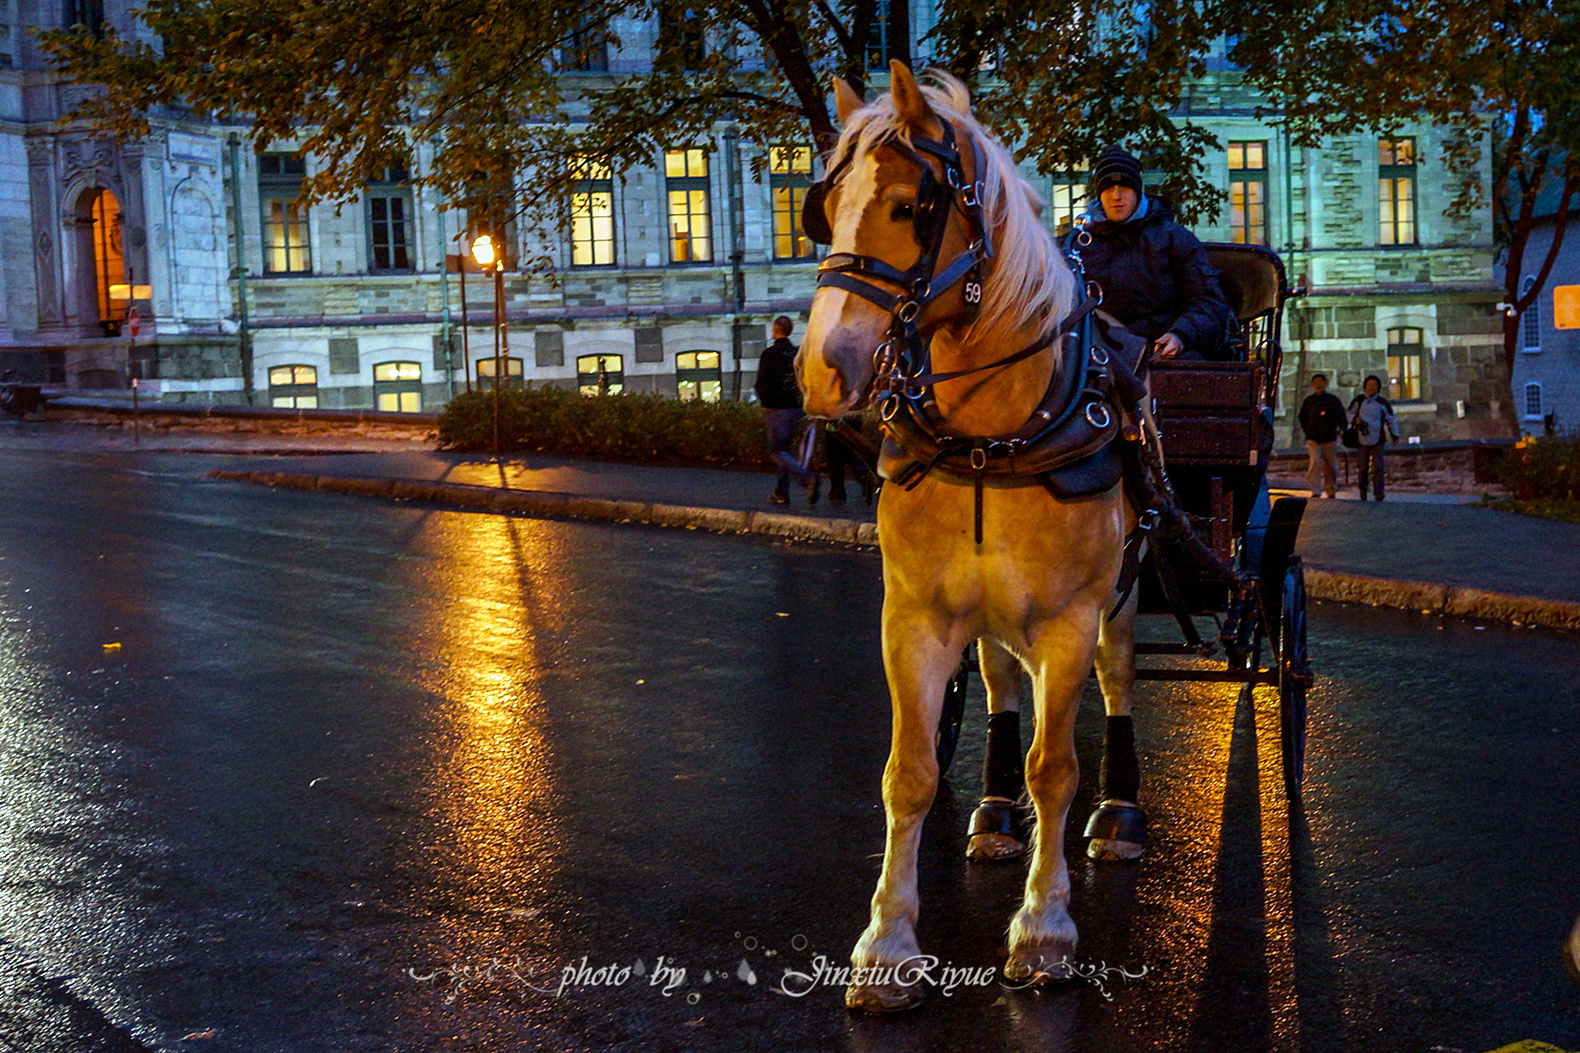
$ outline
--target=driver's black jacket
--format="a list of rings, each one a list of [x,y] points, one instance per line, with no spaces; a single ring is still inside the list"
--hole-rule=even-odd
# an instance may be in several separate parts
[[[1091,244],[1074,247],[1080,256],[1086,280],[1098,282],[1103,294],[1102,308],[1135,333],[1151,342],[1171,331],[1179,335],[1184,346],[1184,357],[1213,359],[1226,357],[1229,311],[1216,270],[1210,266],[1201,241],[1174,220],[1174,211],[1166,200],[1148,196],[1144,216],[1118,224],[1107,219],[1099,202],[1093,201],[1085,229],[1091,234]]]

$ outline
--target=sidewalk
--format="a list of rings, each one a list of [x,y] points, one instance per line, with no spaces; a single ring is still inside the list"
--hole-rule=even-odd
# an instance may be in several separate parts
[[[1513,515],[1470,504],[1463,495],[1400,494],[1381,504],[1350,498],[1309,502],[1298,547],[1308,566],[1308,588],[1316,597],[1567,628],[1580,628],[1580,526]],[[765,500],[773,478],[759,473],[588,462],[547,456],[511,456],[500,460],[426,451],[259,459],[227,466],[226,476],[270,483],[365,492],[374,481],[386,482],[384,494],[497,509],[614,519],[874,544],[873,510],[863,504],[856,486],[843,506],[825,500],[809,509],[803,491],[794,487],[790,506],[770,506]]]

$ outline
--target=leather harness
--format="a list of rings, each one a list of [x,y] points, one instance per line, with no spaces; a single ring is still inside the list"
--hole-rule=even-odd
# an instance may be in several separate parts
[[[982,299],[981,268],[993,258],[992,233],[982,214],[982,181],[967,179],[951,124],[943,120],[941,138],[889,139],[884,144],[917,165],[919,171],[913,229],[923,253],[906,271],[877,258],[853,253],[832,253],[820,264],[818,286],[842,289],[865,299],[891,315],[889,330],[873,354],[873,388],[879,394],[884,443],[876,464],[883,477],[910,489],[933,470],[972,484],[975,492],[975,540],[983,540],[982,496],[985,479],[1021,479],[1042,484],[1060,498],[1106,491],[1120,480],[1120,459],[1112,448],[1126,417],[1138,421],[1146,387],[1136,374],[1143,366],[1144,343],[1097,312],[1102,291],[1082,283],[1086,298],[1059,324],[1030,345],[979,367],[946,372],[931,372],[930,343],[917,324],[925,307],[960,281],[967,311],[976,311]],[[958,435],[939,417],[932,388],[937,383],[1005,367],[1051,350],[1065,366],[1054,370],[1047,391],[1025,423],[1013,432],[994,436]],[[807,194],[802,225],[812,239],[828,242],[833,235],[823,203],[851,160],[849,153]],[[970,246],[938,272],[950,208],[959,208],[971,230]],[[975,176],[985,164],[979,143],[971,139]],[[934,172],[933,161],[942,166],[942,179]]]
[[[884,478],[912,490],[933,470],[974,486],[974,542],[983,543],[983,491],[985,479],[1019,480],[1042,485],[1058,498],[1104,493],[1122,480],[1139,522],[1125,542],[1115,615],[1135,584],[1148,539],[1165,537],[1238,588],[1241,577],[1198,538],[1163,470],[1160,444],[1143,414],[1148,345],[1099,310],[1102,289],[1083,281],[1078,246],[1090,244],[1090,234],[1078,229],[1066,254],[1086,297],[1057,326],[1026,347],[981,366],[942,373],[931,371],[929,341],[916,323],[926,306],[959,281],[966,310],[975,312],[982,301],[981,268],[993,258],[991,231],[982,214],[980,178],[967,181],[952,125],[944,119],[941,138],[889,139],[882,143],[919,166],[913,229],[922,255],[904,272],[881,259],[853,253],[831,253],[819,266],[818,288],[836,287],[863,298],[891,315],[887,336],[873,352],[873,390],[881,395],[882,450],[863,450]],[[1043,399],[1020,429],[998,436],[955,435],[938,415],[932,388],[938,383],[1011,365],[1048,351],[1061,355],[1062,369],[1055,369]],[[824,199],[852,159],[849,152],[806,194],[802,228],[817,243],[833,241]],[[936,274],[951,207],[962,211],[973,237],[967,249]],[[1191,643],[1201,644],[1161,558],[1159,580]],[[979,142],[972,138],[973,174],[979,177],[985,164]],[[855,431],[843,428],[842,435],[858,447],[868,446]],[[941,180],[929,158],[943,166]]]

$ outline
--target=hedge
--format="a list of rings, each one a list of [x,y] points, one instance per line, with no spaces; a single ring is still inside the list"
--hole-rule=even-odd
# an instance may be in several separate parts
[[[1567,436],[1525,437],[1503,458],[1498,473],[1498,481],[1507,488],[1515,498],[1523,500],[1549,499],[1570,500],[1580,499],[1580,431]]]
[[[552,387],[525,387],[501,391],[499,438],[501,451],[550,453],[568,456],[668,464],[687,464],[754,469],[770,467],[762,412],[755,406],[737,402],[683,401],[657,394],[582,395],[575,391]],[[442,450],[493,451],[493,391],[488,390],[459,394],[439,413],[438,444]]]

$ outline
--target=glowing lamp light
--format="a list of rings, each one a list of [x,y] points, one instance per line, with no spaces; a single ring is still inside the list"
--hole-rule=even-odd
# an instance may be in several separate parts
[[[122,283],[113,283],[108,286],[109,299],[117,301],[136,300],[147,300],[152,298],[151,285],[134,285]]]
[[[1580,329],[1580,285],[1556,286],[1553,291],[1555,329]]]
[[[476,262],[482,267],[486,268],[492,266],[497,257],[496,248],[489,234],[481,234],[473,243],[471,247],[472,254]]]

